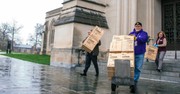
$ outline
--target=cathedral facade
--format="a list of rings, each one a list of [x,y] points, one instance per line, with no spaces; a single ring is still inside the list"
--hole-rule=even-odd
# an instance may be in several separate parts
[[[143,24],[143,28],[148,34],[152,40],[150,43],[152,45],[157,36],[157,32],[164,31],[166,34],[168,42],[168,47],[167,45],[168,50],[176,50],[180,49],[180,20],[178,19],[180,16],[180,0],[64,0],[63,7],[58,8],[47,12],[46,14],[45,31],[43,35],[43,45],[41,49],[41,54],[47,54],[51,55],[51,65],[56,66],[68,67],[72,67],[79,63],[81,59],[79,55],[81,50],[82,40],[87,36],[87,32],[96,26],[101,27],[105,32],[102,38],[101,37],[102,44],[100,47],[101,52],[99,56],[99,61],[100,59],[102,63],[107,61],[107,54],[113,35],[126,35],[133,30],[135,22],[139,21]]]

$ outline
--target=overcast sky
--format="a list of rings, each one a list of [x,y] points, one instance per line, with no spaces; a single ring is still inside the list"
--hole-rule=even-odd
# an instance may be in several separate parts
[[[22,25],[23,27],[23,29],[21,29],[20,34],[22,36],[21,38],[23,41],[24,44],[26,40],[27,40],[29,35],[33,33],[34,33],[34,26],[38,23],[44,24],[45,20],[45,13],[48,11],[58,8],[62,6],[61,3],[64,1],[62,0],[1,0],[0,3],[0,23],[6,22],[10,23],[14,22],[12,21],[14,20],[18,22],[17,25]]]

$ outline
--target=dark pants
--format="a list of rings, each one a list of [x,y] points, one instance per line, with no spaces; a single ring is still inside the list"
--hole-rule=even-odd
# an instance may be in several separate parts
[[[164,57],[166,53],[166,51],[162,51],[158,52],[155,62],[158,70],[159,68],[161,70],[162,69],[163,61]]]
[[[8,53],[11,54],[11,49],[7,49],[6,51],[7,55]]]
[[[96,73],[96,75],[99,75],[99,71],[97,61],[97,56],[93,56],[92,54],[87,54],[86,56],[86,60],[85,65],[84,74],[86,74],[91,64],[91,59],[92,61],[93,62]]]

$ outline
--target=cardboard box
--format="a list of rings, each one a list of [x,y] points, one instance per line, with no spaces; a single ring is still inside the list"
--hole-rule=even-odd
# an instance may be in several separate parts
[[[103,36],[104,32],[102,29],[97,26],[93,29],[93,30],[90,36],[93,36],[98,42],[102,36]]]
[[[115,67],[107,67],[108,77],[109,80],[111,80],[114,75],[115,77]],[[130,74],[131,78],[134,78],[134,67],[130,67]]]
[[[96,46],[97,42],[97,41],[90,36],[84,41],[84,42],[82,46],[82,48],[86,51],[90,53],[94,48]]]
[[[114,35],[112,41],[110,45],[110,52],[111,52],[115,51],[113,52],[120,51],[134,51],[134,36],[125,35],[121,35],[117,36],[119,35]]]
[[[122,51],[122,47],[120,46],[122,46],[122,42],[115,41],[110,43],[110,47],[109,51],[112,52],[118,52]]]
[[[116,59],[129,60],[130,60],[130,67],[134,67],[134,53],[109,53],[108,62],[107,63],[107,67],[114,67],[115,66],[114,63],[115,65],[114,60]]]
[[[104,31],[100,28],[97,26],[92,30],[92,32],[83,43],[82,46],[83,49],[88,52],[91,53],[91,52],[99,41],[104,33]]]
[[[134,41],[134,36],[126,35],[113,35],[113,37],[112,41],[116,41],[129,40]]]
[[[155,62],[156,58],[158,52],[158,48],[153,46],[148,46],[150,45],[146,46],[146,49],[145,58],[150,60],[154,60]]]
[[[115,67],[107,67],[108,77],[108,78],[110,81],[115,74]]]
[[[134,77],[134,67],[131,67],[131,71],[130,69],[131,73],[130,74],[133,79]]]
[[[108,78],[110,81],[115,74],[115,61],[113,61],[117,59],[126,60],[130,60],[130,66],[128,67],[132,68],[130,70],[130,74],[131,78],[134,78],[134,36],[124,35],[114,35],[112,41],[110,45],[110,51],[107,64],[108,72]]]

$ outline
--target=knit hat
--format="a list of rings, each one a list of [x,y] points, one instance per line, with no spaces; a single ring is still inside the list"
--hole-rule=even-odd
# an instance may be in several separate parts
[[[136,22],[135,25],[139,25],[142,26],[142,23],[140,22]]]

